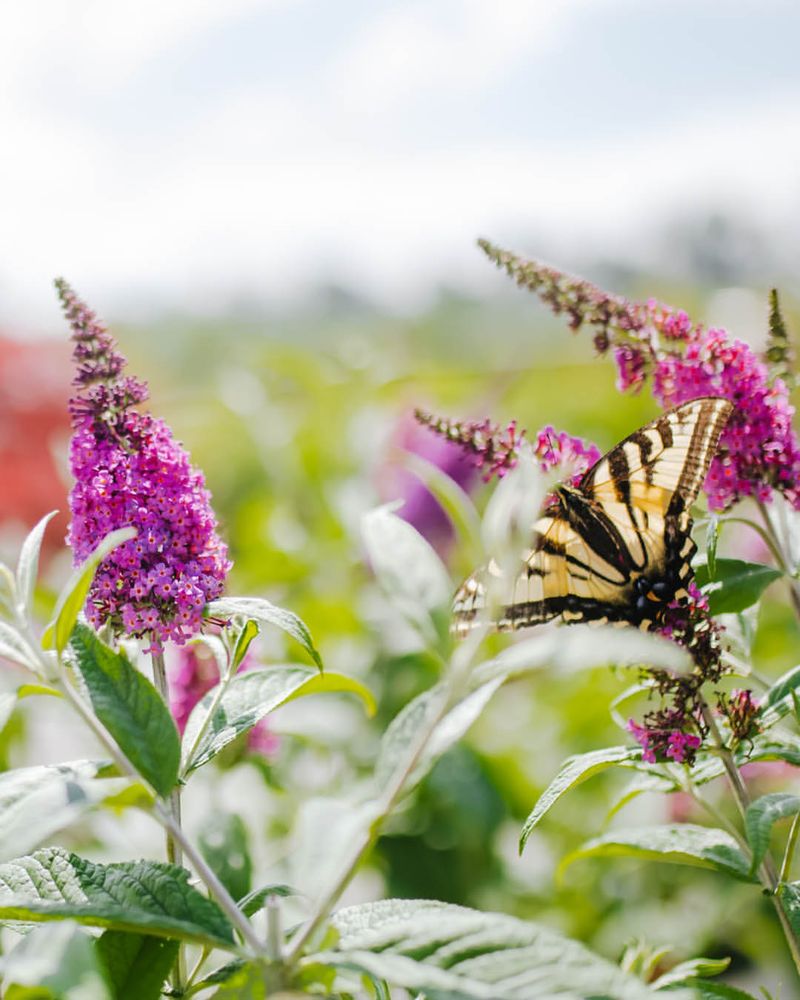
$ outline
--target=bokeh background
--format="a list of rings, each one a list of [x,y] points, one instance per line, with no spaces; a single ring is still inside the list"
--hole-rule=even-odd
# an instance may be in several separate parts
[[[515,418],[531,432],[549,422],[608,446],[656,412],[650,397],[620,397],[611,365],[494,270],[474,246],[479,234],[634,297],[654,296],[760,346],[766,335],[766,290],[777,285],[791,326],[798,328],[796,292],[800,260],[800,9],[794,2],[567,0],[563,2],[228,0],[43,3],[8,5],[0,15],[0,551],[10,559],[25,530],[54,506],[65,510],[69,351],[51,280],[62,273],[111,324],[134,371],[151,382],[153,410],[167,419],[204,470],[235,562],[229,591],[265,595],[305,617],[329,666],[363,677],[380,698],[379,719],[370,724],[346,700],[317,699],[281,710],[267,752],[243,752],[187,794],[187,823],[200,831],[210,804],[246,816],[258,882],[282,873],[298,811],[310,795],[336,795],[367,772],[381,725],[436,677],[431,662],[397,629],[363,562],[358,530],[359,515],[379,501],[400,497],[449,562],[455,580],[471,567],[403,464],[404,448],[431,456],[429,439],[409,419],[415,405],[462,417]],[[633,938],[676,946],[676,956],[732,954],[734,981],[753,984],[786,976],[783,950],[767,902],[713,874],[629,862],[582,862],[556,882],[557,860],[604,824],[625,779],[610,774],[583,785],[552,812],[519,860],[515,847],[520,824],[564,756],[620,740],[606,707],[627,681],[604,671],[568,679],[539,678],[503,690],[464,744],[448,754],[384,836],[348,898],[427,896],[515,913],[560,927],[615,959]],[[29,706],[1,737],[6,765],[58,759],[82,744],[63,708]],[[767,677],[797,663],[800,637],[777,590],[762,611],[755,665]],[[71,837],[96,858],[159,850],[158,836],[132,817],[90,822]],[[641,797],[611,822],[687,818],[686,803]],[[50,534],[41,607],[68,570],[63,515]],[[753,776],[765,792],[795,780],[776,765]],[[297,655],[270,639],[264,656]],[[487,490],[473,474],[469,485],[481,507]]]

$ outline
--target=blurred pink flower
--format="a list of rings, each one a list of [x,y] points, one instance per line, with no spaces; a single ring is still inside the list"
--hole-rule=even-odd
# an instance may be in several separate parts
[[[450,520],[438,501],[418,476],[402,465],[402,458],[389,460],[378,472],[378,490],[385,501],[401,499],[404,505],[397,510],[398,515],[412,525],[435,546],[440,548],[446,546],[452,538],[453,532]],[[405,414],[398,422],[391,440],[391,447],[419,456],[438,468],[466,491],[470,491],[477,480],[477,465],[456,443],[439,436],[432,435],[409,414]]]

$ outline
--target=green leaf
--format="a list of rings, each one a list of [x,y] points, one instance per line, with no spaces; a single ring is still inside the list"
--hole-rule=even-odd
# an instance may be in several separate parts
[[[774,742],[758,742],[753,748],[743,747],[741,753],[737,755],[737,763],[741,758],[741,763],[746,763],[750,761],[777,760],[782,760],[796,767],[800,767],[800,746]],[[719,773],[723,773],[721,768]]]
[[[131,664],[124,652],[116,652],[102,642],[88,625],[77,623],[71,641],[77,667],[85,683],[95,713],[133,765],[161,796],[168,796],[177,779],[180,756],[180,737],[168,708],[153,684]]]
[[[429,1000],[551,1000],[555,997],[602,997],[617,1000],[652,1000],[654,994],[642,981],[578,944],[549,929],[505,915],[479,912],[458,906],[423,900],[389,900],[349,907],[333,915],[331,923],[339,935],[335,948],[309,957],[304,961],[355,970],[409,991],[422,991]],[[672,995],[687,1000],[691,993],[679,992]]]
[[[231,673],[235,673],[243,661],[251,644],[258,634],[260,630],[258,624],[253,619],[248,619],[244,623],[237,637],[236,642],[231,659]]]
[[[61,654],[68,643],[79,614],[84,605],[95,574],[102,560],[115,549],[136,536],[136,528],[126,527],[112,532],[103,539],[94,551],[74,572],[60,593],[57,600],[53,618],[42,636],[42,648],[47,649],[55,648]]]
[[[282,897],[287,897],[301,894],[287,884],[277,883],[266,885],[254,890],[238,900],[237,905],[245,915],[249,917],[260,911],[271,896]]]
[[[237,973],[248,965],[244,959],[233,959],[213,971],[196,982],[193,989],[194,992],[211,985],[218,985],[227,982]]]
[[[703,979],[695,979],[690,983],[698,1000],[765,1000],[765,995],[758,997],[740,988],[716,981]],[[669,998],[673,995],[672,990],[668,989]]]
[[[745,831],[753,853],[751,872],[755,872],[763,860],[769,847],[770,836],[774,823],[783,818],[800,813],[800,796],[784,793],[771,793],[758,798],[748,807],[745,816]]]
[[[43,927],[35,928],[21,940],[9,954],[0,959],[0,970],[4,983],[3,995],[9,1000],[27,998],[41,1000],[46,996],[63,1000],[114,1000],[90,938],[70,920]],[[30,990],[23,987],[39,987]]]
[[[216,992],[211,995],[210,1000],[265,1000],[269,996],[279,996],[273,991],[267,992],[266,974],[263,966],[249,963],[235,970],[225,981]],[[292,997],[290,992],[287,997]]]
[[[760,712],[762,723],[768,727],[774,724],[792,709],[792,695],[800,685],[800,665],[797,665],[781,676],[770,688],[763,697]]]
[[[374,710],[375,704],[372,694],[359,681],[341,674],[331,673],[320,674],[312,668],[299,665],[283,665],[240,673],[229,683],[210,722],[202,734],[196,748],[195,744],[219,689],[219,685],[207,693],[190,714],[183,737],[183,773],[187,774],[210,760],[239,735],[246,732],[275,709],[293,699],[313,694],[336,692],[354,693],[360,697],[371,714]]]
[[[720,524],[719,517],[713,513],[709,513],[708,520],[706,538],[706,551],[707,571],[711,580],[716,579],[716,557],[717,549],[720,533]]]
[[[63,693],[56,688],[46,684],[31,683],[27,683],[20,686],[17,690],[16,694],[20,700],[27,697],[36,696],[47,696],[60,698],[64,698]]]
[[[53,511],[42,518],[28,535],[23,543],[18,562],[16,576],[18,598],[22,605],[23,614],[30,619],[32,614],[35,586],[38,573],[39,558],[44,532],[50,520],[56,515],[58,511]]]
[[[204,822],[199,838],[199,847],[204,858],[233,898],[235,899],[245,896],[250,891],[252,872],[252,864],[249,851],[246,827],[238,815],[224,812],[214,812]]]
[[[689,985],[699,977],[719,975],[726,971],[731,962],[731,958],[714,959],[699,957],[678,964],[651,983],[653,989],[658,990],[677,985]]]
[[[400,614],[430,641],[435,641],[438,632],[432,620],[446,609],[449,616],[453,587],[445,568],[436,552],[414,527],[392,512],[395,505],[385,505],[366,514],[362,520],[361,530],[368,560],[378,582]]]
[[[179,941],[145,935],[109,930],[104,932],[96,942],[96,951],[111,985],[114,1000],[129,1000],[132,996],[138,1000],[160,1000],[164,983],[174,965],[179,947]]]
[[[319,669],[323,669],[322,659],[314,645],[310,631],[304,622],[295,613],[279,607],[262,598],[240,597],[225,597],[212,602],[205,608],[205,617],[230,618],[239,615],[255,622],[260,626],[275,627],[283,631],[302,645]]]
[[[105,762],[81,760],[57,765],[36,766],[13,770],[0,774],[0,859],[12,858],[31,849],[57,831],[71,824],[87,811],[127,784],[127,779],[96,779],[97,774],[105,767]]]
[[[800,936],[800,882],[795,882],[791,883],[781,883],[778,888],[778,894],[782,907],[788,918],[793,931],[796,936]]]
[[[2,692],[0,695],[0,733],[5,728],[13,713],[18,701],[18,695],[14,692]]]
[[[696,567],[696,582],[708,598],[710,614],[715,615],[726,613],[738,613],[757,603],[765,589],[773,582],[783,575],[781,571],[766,565],[734,559],[721,558],[716,560],[714,577],[710,576],[708,564],[701,564]]]
[[[741,851],[735,839],[724,830],[688,824],[643,827],[630,830],[617,830],[591,840],[565,858],[559,867],[560,873],[579,858],[619,856],[642,858],[701,867],[723,872],[745,881],[755,881],[750,874],[750,862]]]
[[[108,978],[112,985],[114,1000],[124,1000],[135,995],[138,1000],[157,1000],[162,994],[163,987],[177,956],[180,943],[174,940],[110,930],[103,933],[96,943],[96,950]]]
[[[47,848],[0,865],[0,920],[36,922],[71,918],[82,924],[182,939],[214,947],[232,948],[233,943],[232,929],[219,907],[189,885],[189,872],[175,865],[148,861],[117,863],[108,865],[97,864],[59,848]]]
[[[409,790],[425,776],[440,757],[465,735],[503,682],[503,677],[497,677],[485,683],[470,693],[451,708],[446,709],[447,689],[444,685],[438,685],[424,692],[404,707],[387,728],[382,740],[375,768],[375,784],[382,791],[398,769],[406,766],[423,730],[430,725],[437,714],[444,713],[437,724],[406,782],[405,789]]]
[[[567,758],[556,776],[539,798],[534,808],[525,822],[520,837],[520,853],[521,853],[533,829],[554,804],[568,791],[597,773],[612,767],[628,764],[641,759],[641,749],[621,746],[606,748]]]

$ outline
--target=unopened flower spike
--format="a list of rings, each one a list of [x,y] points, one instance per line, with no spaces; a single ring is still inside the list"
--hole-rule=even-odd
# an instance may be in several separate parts
[[[780,379],[790,388],[794,387],[797,381],[795,352],[789,336],[780,306],[778,293],[777,289],[771,289],[769,295],[769,310],[768,323],[769,331],[766,358],[770,365],[771,377]]]
[[[137,529],[137,536],[114,551],[101,564],[88,595],[86,615],[96,628],[108,623],[118,632],[131,637],[148,637],[156,650],[168,639],[181,644],[201,629],[203,606],[221,594],[230,565],[225,545],[216,533],[216,522],[202,473],[191,466],[189,457],[164,422],[133,408],[148,398],[147,383],[123,374],[126,362],[105,327],[62,278],[55,285],[73,334],[76,392],[69,405],[73,431],[69,459],[75,482],[69,497],[71,518],[67,536],[76,565],[83,561],[110,531],[129,525]]]
[[[469,454],[473,456],[476,466],[483,470],[483,479],[488,482],[495,475],[501,478],[518,463],[520,446],[525,438],[525,430],[518,431],[515,421],[510,422],[505,428],[492,422],[487,418],[482,421],[458,421],[436,416],[418,408],[413,412],[417,421],[439,435],[459,445]]]

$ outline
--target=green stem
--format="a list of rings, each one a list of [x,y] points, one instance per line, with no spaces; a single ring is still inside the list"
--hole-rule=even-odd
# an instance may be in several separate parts
[[[161,823],[171,834],[199,876],[211,893],[232,924],[255,955],[263,955],[264,946],[257,936],[252,926],[237,905],[227,890],[199,852],[187,838],[181,827],[176,824],[171,811],[162,801],[156,803],[155,814]]]
[[[743,820],[751,801],[749,794],[730,750],[723,741],[712,712],[706,701],[701,701],[702,715],[722,760],[736,802]],[[787,942],[796,970],[800,976],[800,946],[778,895],[779,878],[771,857],[767,855],[759,868],[759,879],[771,898]]]
[[[211,950],[208,946],[204,946],[201,953],[198,958],[186,981],[186,991],[191,989],[209,955]]]
[[[696,786],[690,781],[683,785],[684,790],[713,819],[717,825],[726,830],[738,843],[743,850],[748,851],[749,846],[744,836],[739,831],[734,824],[727,819],[724,814],[705,798],[700,793]]]
[[[151,635],[151,659],[154,683],[165,704],[169,708],[169,692],[163,653],[156,643],[156,637]],[[171,985],[178,994],[183,993],[186,975],[186,958],[184,945],[180,943],[176,962],[171,973]],[[165,828],[167,861],[172,864],[182,866],[183,860],[180,845],[175,839],[169,828]],[[180,785],[176,784],[169,795],[169,808],[175,824],[180,828],[181,820]]]

